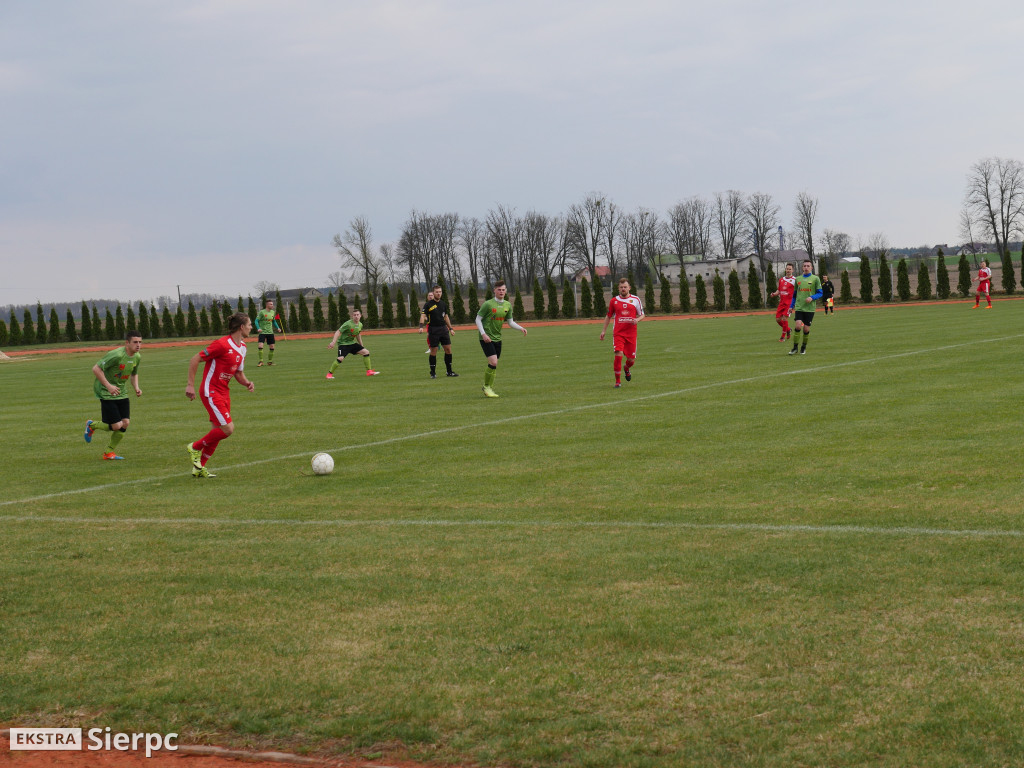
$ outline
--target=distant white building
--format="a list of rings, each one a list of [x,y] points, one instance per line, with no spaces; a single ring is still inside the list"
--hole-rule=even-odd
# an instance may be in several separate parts
[[[681,267],[680,261],[685,268],[688,278],[692,279],[699,274],[706,280],[713,279],[717,270],[723,279],[727,279],[730,272],[735,269],[742,278],[749,273],[751,262],[759,266],[757,255],[753,253],[731,259],[707,259],[700,255],[691,254],[680,257],[674,254],[664,254],[656,258],[654,262],[655,270],[673,282],[678,281]],[[808,257],[807,252],[801,249],[766,252],[766,261],[778,275],[786,262],[793,262],[796,269],[800,270],[801,262]]]

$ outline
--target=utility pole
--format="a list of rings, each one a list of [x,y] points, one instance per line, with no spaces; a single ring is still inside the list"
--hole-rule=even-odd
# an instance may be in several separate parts
[[[180,308],[181,304],[181,296],[180,285],[177,285],[178,301],[178,305]]]

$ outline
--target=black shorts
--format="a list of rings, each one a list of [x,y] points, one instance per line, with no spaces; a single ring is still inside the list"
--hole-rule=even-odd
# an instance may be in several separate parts
[[[500,359],[501,354],[502,342],[500,341],[485,341],[480,338],[480,344],[486,357],[494,356]]]
[[[365,349],[361,344],[357,343],[346,345],[338,345],[338,358],[343,358],[350,354],[356,354]]]
[[[276,343],[275,334],[271,333],[270,334],[260,333],[258,336],[258,343],[260,344],[267,343],[273,345]]]
[[[130,418],[130,401],[128,397],[115,399],[101,399],[101,419],[104,424],[113,424],[121,421],[126,418]]]
[[[447,326],[428,326],[428,345],[433,348],[440,346],[450,346],[451,342]]]
[[[807,312],[797,311],[795,314],[795,321],[800,322],[804,325],[809,326],[811,325],[815,315],[815,312]]]

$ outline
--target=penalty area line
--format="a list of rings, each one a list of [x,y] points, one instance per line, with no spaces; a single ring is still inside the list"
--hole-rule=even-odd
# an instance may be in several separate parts
[[[769,373],[721,381],[650,394],[576,406],[448,427],[357,444],[352,444],[324,449],[327,453],[342,453],[482,428],[504,425],[532,419],[546,418],[597,409],[672,397],[724,387],[750,383],[788,376],[793,376],[861,365],[877,363],[882,361],[976,346],[985,343],[998,343],[1023,338],[1023,333],[1003,337],[979,340],[919,350],[891,354],[857,360]],[[57,492],[18,499],[0,501],[0,508],[137,485],[182,477],[187,473],[179,472]],[[317,451],[305,451],[258,460],[217,467],[218,471],[228,471],[310,456]]]

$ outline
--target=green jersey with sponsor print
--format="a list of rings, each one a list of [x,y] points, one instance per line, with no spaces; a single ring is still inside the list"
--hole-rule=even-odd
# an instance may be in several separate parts
[[[484,302],[479,309],[478,315],[481,319],[484,330],[488,337],[495,342],[501,341],[502,326],[505,320],[511,313],[511,304],[508,300],[498,301],[493,298]]]
[[[809,275],[800,275],[796,277],[795,298],[795,302],[793,309],[800,312],[816,312],[816,301],[812,301],[808,302],[807,299],[815,294],[820,293],[822,289],[822,285],[819,277],[813,273]]]
[[[122,399],[128,397],[129,380],[131,376],[138,373],[141,359],[140,352],[129,356],[123,346],[112,350],[103,356],[97,364],[103,372],[108,382],[120,388],[120,394],[112,395],[102,384],[98,378],[94,380],[94,391],[97,397],[103,400]]]
[[[256,314],[256,326],[259,334],[274,334],[274,321],[276,313],[275,310],[262,309]]]
[[[339,345],[349,345],[359,343],[357,338],[363,327],[363,323],[356,323],[351,320],[344,322],[340,329]]]

